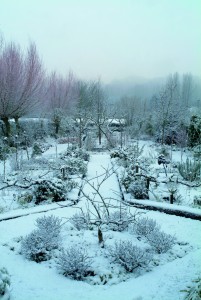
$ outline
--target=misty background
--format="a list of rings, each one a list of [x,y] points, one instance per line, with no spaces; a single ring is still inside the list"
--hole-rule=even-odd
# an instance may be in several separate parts
[[[68,117],[87,121],[83,125],[83,131],[90,118],[97,122],[99,132],[102,120],[106,118],[124,118],[133,135],[143,133],[154,136],[162,134],[163,138],[166,131],[168,135],[178,131],[187,131],[192,114],[200,112],[201,106],[201,73],[200,69],[201,51],[201,5],[199,0],[107,0],[100,1],[84,0],[0,0],[0,118],[2,122],[3,133],[7,136],[11,135],[10,119],[14,118],[18,129],[20,118],[28,116],[47,117],[54,123],[56,136],[61,129],[63,120]]]
[[[196,76],[200,76],[201,24],[201,4],[199,0],[139,0],[94,0],[34,0],[0,0],[0,30],[6,39],[18,42],[22,47],[26,48],[30,40],[35,42],[48,72],[55,70],[65,76],[70,69],[81,79],[90,80],[99,78],[106,83],[128,80],[129,86],[131,81],[145,81],[149,79],[165,77],[174,72],[185,73],[191,73]]]

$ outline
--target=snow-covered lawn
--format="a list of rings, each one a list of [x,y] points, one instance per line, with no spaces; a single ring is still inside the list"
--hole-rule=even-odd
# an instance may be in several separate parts
[[[124,241],[128,240],[142,249],[146,249],[150,247],[143,237],[135,236],[130,228],[121,232],[113,231],[106,225],[102,225],[104,248],[99,246],[97,232],[97,225],[85,230],[77,230],[69,220],[81,207],[83,211],[91,211],[95,218],[96,212],[88,198],[81,197],[80,203],[72,207],[60,207],[58,203],[48,204],[5,212],[0,215],[0,220],[7,217],[18,216],[23,214],[24,216],[0,222],[0,244],[1,266],[6,267],[11,277],[11,299],[21,300],[34,299],[61,300],[65,299],[72,300],[84,299],[89,300],[100,300],[104,299],[111,300],[146,300],[153,299],[157,300],[184,299],[185,293],[180,291],[193,284],[191,281],[201,276],[201,222],[157,212],[138,210],[134,208],[129,209],[130,213],[139,217],[146,217],[155,220],[165,233],[175,236],[176,240],[175,245],[165,253],[160,254],[154,253],[152,261],[145,268],[140,268],[129,274],[120,266],[110,261],[108,254],[109,246],[113,246],[116,241]],[[58,258],[60,251],[56,250],[50,260],[39,263],[27,260],[20,252],[21,238],[27,235],[36,228],[36,221],[39,217],[52,215],[62,218],[62,247],[67,248],[72,245],[77,245],[81,248],[85,247],[93,261],[92,265],[95,274],[86,278],[84,282],[71,279],[63,276],[58,267]],[[111,168],[109,153],[92,154],[88,167],[87,180],[83,188],[84,193],[91,199],[92,197],[100,206],[100,197],[98,197],[95,189],[104,177],[104,173]],[[111,172],[107,179],[100,186],[100,193],[112,206],[119,206],[120,193],[116,174]],[[58,152],[64,151],[65,146],[61,144],[61,149],[57,149]],[[48,155],[53,155],[53,149],[48,149]],[[103,208],[99,206],[101,213],[105,213]]]

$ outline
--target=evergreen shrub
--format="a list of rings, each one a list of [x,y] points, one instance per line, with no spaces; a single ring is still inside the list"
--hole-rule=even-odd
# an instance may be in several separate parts
[[[148,189],[146,187],[145,181],[143,180],[139,180],[139,179],[134,181],[129,185],[128,192],[132,194],[135,199],[149,199]]]

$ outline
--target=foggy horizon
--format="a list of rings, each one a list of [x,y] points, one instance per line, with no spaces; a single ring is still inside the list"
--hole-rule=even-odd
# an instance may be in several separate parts
[[[117,81],[128,80],[145,81],[165,77],[176,72],[180,74],[190,73],[194,76],[201,76],[200,66],[201,34],[201,3],[197,0],[188,1],[184,0],[172,1],[146,0],[138,1],[134,0],[118,1],[111,0],[107,1],[77,0],[59,0],[27,1],[1,0],[0,11],[0,30],[6,41],[13,41],[19,44],[22,48],[26,48],[30,40],[35,42],[40,56],[48,73],[54,71],[65,76],[70,70],[79,78],[86,80],[100,79],[103,83],[107,84]]]

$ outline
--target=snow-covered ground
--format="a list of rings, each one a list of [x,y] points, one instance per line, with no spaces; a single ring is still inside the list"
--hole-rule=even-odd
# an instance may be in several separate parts
[[[177,243],[166,253],[155,255],[151,264],[147,267],[137,272],[127,274],[119,266],[109,262],[105,253],[108,247],[120,240],[129,240],[141,248],[146,247],[144,241],[138,239],[128,231],[116,232],[110,230],[106,227],[102,227],[105,248],[99,247],[96,226],[89,230],[76,230],[69,221],[70,217],[82,209],[89,210],[95,215],[96,213],[88,199],[81,197],[80,203],[73,207],[61,207],[57,204],[45,204],[35,207],[20,209],[15,206],[15,210],[5,212],[0,215],[0,244],[1,266],[6,267],[11,277],[11,299],[15,300],[36,299],[61,300],[65,299],[72,300],[84,299],[89,300],[95,299],[100,300],[104,299],[111,300],[153,300],[184,299],[185,293],[180,290],[185,290],[188,285],[193,285],[192,280],[201,276],[201,222],[157,212],[138,210],[130,208],[131,213],[143,212],[143,215],[156,221],[164,232],[176,236]],[[64,277],[57,268],[57,253],[49,261],[38,263],[26,259],[20,252],[20,240],[35,229],[35,222],[37,217],[53,215],[62,219],[63,224],[62,231],[63,248],[76,244],[87,249],[93,260],[93,265],[96,269],[96,276],[92,276],[83,282],[77,281]],[[109,171],[111,167],[109,153],[93,153],[88,164],[87,182],[85,182],[84,191],[85,195],[99,202],[97,194],[93,187],[100,185],[100,193],[111,205],[118,206],[120,197],[118,182],[115,174]],[[55,148],[50,148],[45,155],[55,155]],[[66,145],[58,145],[58,153],[64,151]],[[4,221],[2,219],[21,215],[21,217]],[[105,170],[109,176],[105,178]],[[101,206],[99,211],[103,212]],[[104,182],[100,184],[104,177]]]

